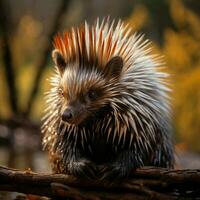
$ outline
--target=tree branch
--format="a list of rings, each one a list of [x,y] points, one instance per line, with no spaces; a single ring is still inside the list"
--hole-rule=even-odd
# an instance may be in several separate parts
[[[161,168],[144,167],[133,172],[130,178],[120,183],[105,183],[93,180],[81,180],[69,175],[59,174],[39,174],[28,171],[21,171],[4,167],[0,167],[0,191],[12,191],[21,192],[27,194],[33,194],[42,196],[53,197],[76,199],[93,199],[97,200],[104,199],[134,199],[160,199],[164,200],[171,199],[176,199],[180,197],[196,198],[200,198],[200,170],[169,170]]]

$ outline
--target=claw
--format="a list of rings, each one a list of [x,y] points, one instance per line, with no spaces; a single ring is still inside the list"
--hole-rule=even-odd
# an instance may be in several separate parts
[[[128,173],[128,171],[126,167],[111,165],[113,166],[110,166],[106,168],[104,168],[101,172],[100,177],[100,181],[118,182],[127,177]]]
[[[75,161],[70,164],[70,168],[71,168],[70,170],[73,175],[78,177],[81,178],[85,178],[90,180],[96,178],[95,171],[95,164],[94,164],[91,162],[86,160],[82,160],[80,161]]]

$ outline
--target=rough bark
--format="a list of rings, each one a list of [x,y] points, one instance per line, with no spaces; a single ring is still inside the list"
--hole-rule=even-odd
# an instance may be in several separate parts
[[[183,198],[190,199],[200,199],[200,169],[196,170],[170,170],[161,168],[145,167],[134,171],[128,179],[117,183],[112,183],[99,182],[95,180],[81,180],[69,175],[59,174],[39,174],[28,171],[22,171],[4,167],[0,167],[0,191],[14,191],[29,194],[33,194],[42,196],[53,197],[76,199],[93,199],[97,200],[104,199],[122,199],[120,200],[129,199],[162,199],[162,200]]]

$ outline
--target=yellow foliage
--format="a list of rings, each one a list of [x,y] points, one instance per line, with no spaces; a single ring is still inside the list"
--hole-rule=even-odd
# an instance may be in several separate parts
[[[168,65],[172,74],[174,86],[173,98],[174,124],[177,133],[180,140],[188,144],[191,149],[196,150],[200,152],[200,147],[198,138],[200,137],[200,38],[199,34],[200,30],[200,19],[193,13],[182,4],[180,0],[171,0],[171,10],[172,16],[174,20],[177,24],[179,28],[176,32],[169,29],[165,31],[165,39],[164,46],[162,50],[163,54],[165,54]]]
[[[199,90],[200,84],[200,65],[196,69],[191,71],[186,74],[180,75],[175,76],[176,79],[174,85],[174,93],[173,97],[175,121],[175,127],[177,131],[178,129],[179,136],[182,141],[186,141],[192,148],[197,150],[200,151],[199,140],[196,139],[199,138],[200,134],[200,120],[199,122],[200,116],[200,88]]]
[[[41,119],[43,112],[46,106],[45,106],[44,93],[50,89],[49,77],[51,77],[53,73],[53,62],[51,66],[52,67],[46,68],[46,69],[40,85],[39,93],[34,103],[32,111],[32,118],[35,120]]]
[[[44,39],[42,33],[42,28],[43,28],[41,23],[30,16],[26,15],[21,18],[16,33],[11,39],[12,43],[12,49],[15,65],[17,68],[22,67],[28,63],[32,63],[32,61],[35,61],[40,52],[40,48],[41,48],[44,41]]]
[[[177,33],[169,29],[165,31],[165,41],[163,49],[163,51],[169,66],[172,70],[172,71],[177,73],[186,72],[192,70],[192,69],[196,63],[194,63],[194,59],[199,59],[200,54],[199,51],[200,47],[200,43],[197,43],[193,36],[192,36],[184,31],[180,32]]]
[[[132,27],[134,31],[140,30],[147,21],[148,17],[148,11],[144,6],[139,4],[139,5],[136,6],[132,13],[132,14],[128,20],[129,21],[127,21],[130,26],[131,27]]]
[[[0,103],[1,101],[0,110],[0,117],[2,117],[7,118],[11,116],[12,112],[11,112],[8,99],[9,99],[8,96],[9,96],[8,91],[6,84],[6,80],[4,74],[3,64],[0,61]]]
[[[175,31],[167,27],[164,31],[164,43],[160,51],[165,57],[165,60],[171,74],[171,78],[173,83],[172,103],[173,111],[173,121],[174,125],[179,141],[187,144],[191,149],[196,150],[200,152],[199,137],[200,139],[200,33],[200,21],[199,17],[184,5],[181,0],[170,0],[170,13],[173,21],[178,29]],[[137,13],[136,8],[134,14],[132,14],[129,20],[130,24],[137,29],[142,29],[146,25],[148,13],[142,6],[142,15],[139,10]],[[159,48],[156,49],[159,51]],[[136,25],[134,26],[134,22]]]
[[[180,28],[185,29],[188,25],[191,30],[191,31],[194,35],[196,37],[199,39],[200,39],[200,34],[199,36],[200,28],[200,22],[199,17],[198,17],[190,10],[185,7],[184,6],[181,0],[171,0],[170,8],[172,17],[173,17],[174,23],[176,23],[176,27],[177,26]]]
[[[186,12],[186,10],[184,6],[180,0],[170,0],[170,8],[172,16],[174,20],[174,23],[176,23],[176,25],[180,27],[180,26],[184,26],[185,22]]]
[[[21,88],[18,91],[19,102],[18,103],[21,111],[22,110],[25,108],[25,107],[27,103],[30,93],[31,90],[33,86],[33,79],[36,73],[35,67],[32,65],[26,65],[22,67],[18,67],[17,75],[19,75],[16,78],[17,88]]]

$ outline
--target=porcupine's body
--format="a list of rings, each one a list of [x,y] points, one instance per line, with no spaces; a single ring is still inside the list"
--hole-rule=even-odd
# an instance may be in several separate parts
[[[156,56],[151,55],[149,44],[142,36],[133,35],[129,36],[130,30],[119,21],[114,28],[114,24],[104,20],[100,25],[98,19],[94,26],[85,25],[67,32],[62,36],[59,35],[55,37],[54,42],[55,49],[52,54],[56,67],[55,75],[51,79],[52,87],[47,96],[48,107],[44,119],[42,130],[44,134],[43,143],[44,147],[48,149],[51,161],[53,165],[53,170],[58,173],[68,173],[80,176],[95,176],[101,179],[107,179],[115,177],[121,178],[127,176],[132,169],[147,165],[166,167],[173,167],[173,149],[170,136],[168,90],[166,83],[167,74],[160,71],[159,68],[161,64]]]

